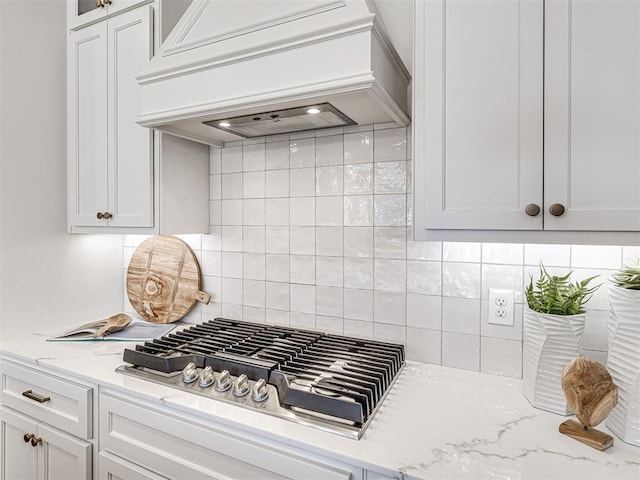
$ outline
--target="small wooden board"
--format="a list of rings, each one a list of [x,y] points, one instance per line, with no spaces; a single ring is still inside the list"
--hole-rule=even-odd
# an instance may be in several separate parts
[[[570,419],[560,424],[559,429],[560,433],[564,434],[598,450],[605,450],[613,445],[613,437],[596,429],[586,427],[577,421]]]
[[[191,310],[197,301],[208,303],[211,296],[201,291],[201,271],[194,253],[186,243],[177,237],[169,236],[154,236],[143,241],[134,251],[127,270],[126,286],[129,300],[134,309],[145,319],[154,323],[170,323],[181,319]]]

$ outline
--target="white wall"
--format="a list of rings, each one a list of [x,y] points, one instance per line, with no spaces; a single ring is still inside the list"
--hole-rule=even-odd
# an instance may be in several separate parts
[[[63,0],[0,0],[0,267],[0,339],[26,332],[43,330],[122,310],[122,236],[73,236],[66,233],[66,33],[65,4]]]

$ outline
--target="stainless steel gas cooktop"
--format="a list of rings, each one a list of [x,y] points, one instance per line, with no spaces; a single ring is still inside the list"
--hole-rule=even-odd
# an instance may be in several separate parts
[[[357,439],[361,437],[405,364],[404,346],[284,327],[217,318],[130,349],[125,350],[123,359],[126,364],[118,368],[119,372],[192,393],[254,409],[296,422]]]

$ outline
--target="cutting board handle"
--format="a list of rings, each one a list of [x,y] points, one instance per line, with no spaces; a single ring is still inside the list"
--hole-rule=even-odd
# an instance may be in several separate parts
[[[195,294],[195,299],[200,302],[208,305],[211,299],[211,295],[210,295],[205,292],[201,291],[197,291]]]

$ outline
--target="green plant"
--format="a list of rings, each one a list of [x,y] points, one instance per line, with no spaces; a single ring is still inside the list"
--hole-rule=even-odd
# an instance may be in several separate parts
[[[626,265],[616,273],[612,275],[611,279],[614,284],[620,287],[627,289],[640,290],[640,257],[637,261],[636,265]]]
[[[579,282],[571,283],[570,278],[572,271],[566,275],[561,277],[549,274],[542,263],[540,265],[540,277],[535,283],[535,289],[532,275],[531,280],[525,292],[528,305],[532,310],[541,313],[560,315],[572,315],[584,313],[584,305],[601,285],[590,287],[588,285],[596,276],[591,277]]]

